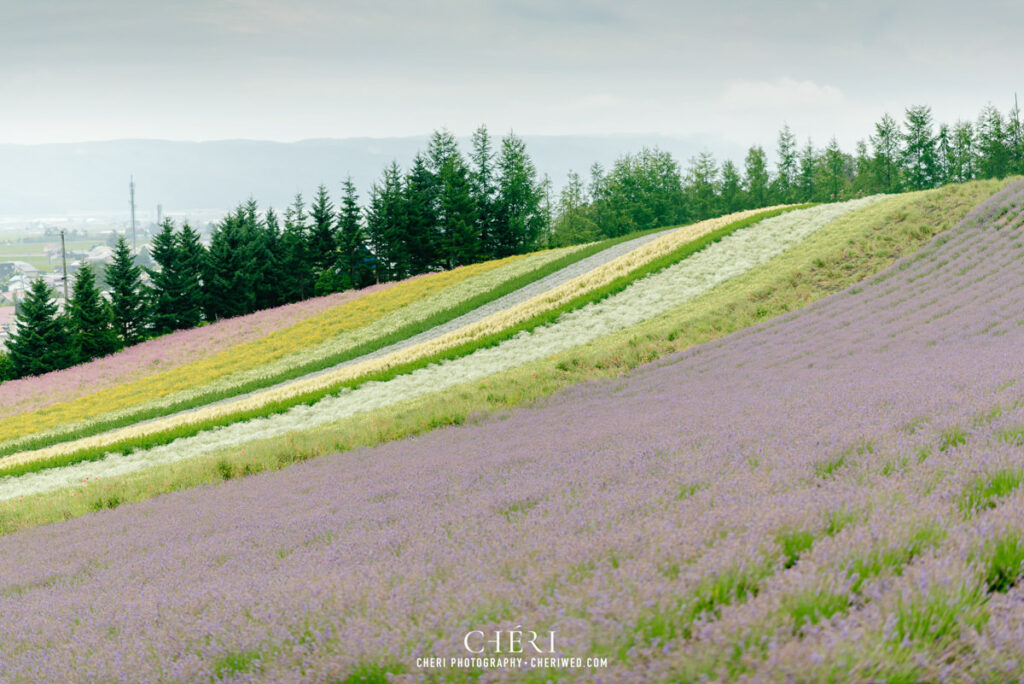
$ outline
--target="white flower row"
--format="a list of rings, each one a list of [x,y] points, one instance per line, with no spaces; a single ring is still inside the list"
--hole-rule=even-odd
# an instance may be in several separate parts
[[[295,431],[318,428],[344,418],[469,382],[582,345],[595,339],[628,328],[670,310],[775,257],[839,217],[879,199],[875,197],[799,211],[769,219],[727,237],[674,266],[638,281],[619,294],[560,317],[556,322],[453,361],[432,365],[382,383],[368,383],[335,397],[329,397],[311,406],[298,406],[282,414],[238,423],[128,456],[112,455],[101,461],[45,471],[0,481],[0,500],[51,490],[81,481],[84,477],[115,476],[163,463],[178,461]]]

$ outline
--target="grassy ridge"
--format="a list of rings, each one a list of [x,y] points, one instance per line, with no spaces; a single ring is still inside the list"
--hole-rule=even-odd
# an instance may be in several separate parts
[[[265,405],[145,435],[129,437],[114,443],[0,468],[0,475],[19,475],[86,461],[97,460],[112,452],[124,453],[168,444],[179,438],[191,437],[203,431],[243,421],[279,414],[302,404],[311,405],[328,396],[336,395],[346,389],[353,389],[368,382],[383,382],[433,364],[466,356],[480,349],[492,347],[522,332],[528,332],[555,321],[565,313],[602,300],[623,290],[635,281],[673,265],[719,241],[729,235],[763,220],[812,205],[801,205],[765,211],[730,223],[645,264],[603,286],[582,294],[560,305],[503,330],[415,360],[339,382]]]

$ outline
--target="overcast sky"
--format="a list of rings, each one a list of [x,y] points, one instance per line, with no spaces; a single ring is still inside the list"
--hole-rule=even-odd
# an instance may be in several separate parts
[[[802,2],[796,0],[691,2],[671,1],[423,0],[0,0],[0,142],[28,143],[137,138],[201,140],[247,138],[287,141],[323,137],[385,137],[421,134],[444,125],[463,136],[482,122],[498,133],[512,129],[523,134],[610,133],[714,134],[742,144],[771,144],[784,120],[801,136],[823,143],[834,134],[845,147],[869,133],[871,124],[886,110],[900,117],[907,104],[930,103],[938,119],[973,118],[989,100],[1005,111],[1024,87],[1024,3],[994,0],[956,3],[906,1]]]

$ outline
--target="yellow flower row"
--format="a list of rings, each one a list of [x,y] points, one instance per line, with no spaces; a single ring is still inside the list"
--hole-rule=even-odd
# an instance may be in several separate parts
[[[294,381],[248,395],[244,398],[74,441],[30,452],[13,454],[0,460],[0,468],[74,452],[82,449],[104,446],[125,440],[255,409],[314,390],[413,361],[508,328],[609,283],[641,266],[673,251],[679,247],[721,227],[765,210],[761,209],[737,213],[681,228],[525,302],[442,336],[395,352],[383,357],[368,360],[327,373]]]
[[[6,417],[0,421],[0,442],[44,432],[53,427],[77,423],[102,414],[137,405],[178,392],[190,390],[231,374],[259,367],[326,341],[335,336],[365,326],[386,315],[453,287],[470,279],[519,262],[524,256],[515,256],[504,259],[480,263],[413,279],[359,298],[256,340],[227,349],[211,357],[66,402],[55,404],[33,412]]]

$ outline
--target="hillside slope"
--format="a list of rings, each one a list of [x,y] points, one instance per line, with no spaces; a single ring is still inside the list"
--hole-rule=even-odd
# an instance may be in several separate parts
[[[608,656],[610,670],[569,670],[570,677],[649,681],[748,676],[781,679],[1006,679],[1024,675],[1022,587],[1016,586],[1024,553],[1024,452],[1024,272],[1024,181],[996,194],[920,252],[861,285],[755,328],[656,362],[618,379],[574,387],[537,406],[476,424],[314,460],[278,472],[185,492],[0,539],[3,569],[0,676],[12,679],[324,679],[415,670],[415,656],[464,656],[463,634],[511,627],[558,631],[561,656]],[[519,671],[441,672],[484,680],[522,678]]]

